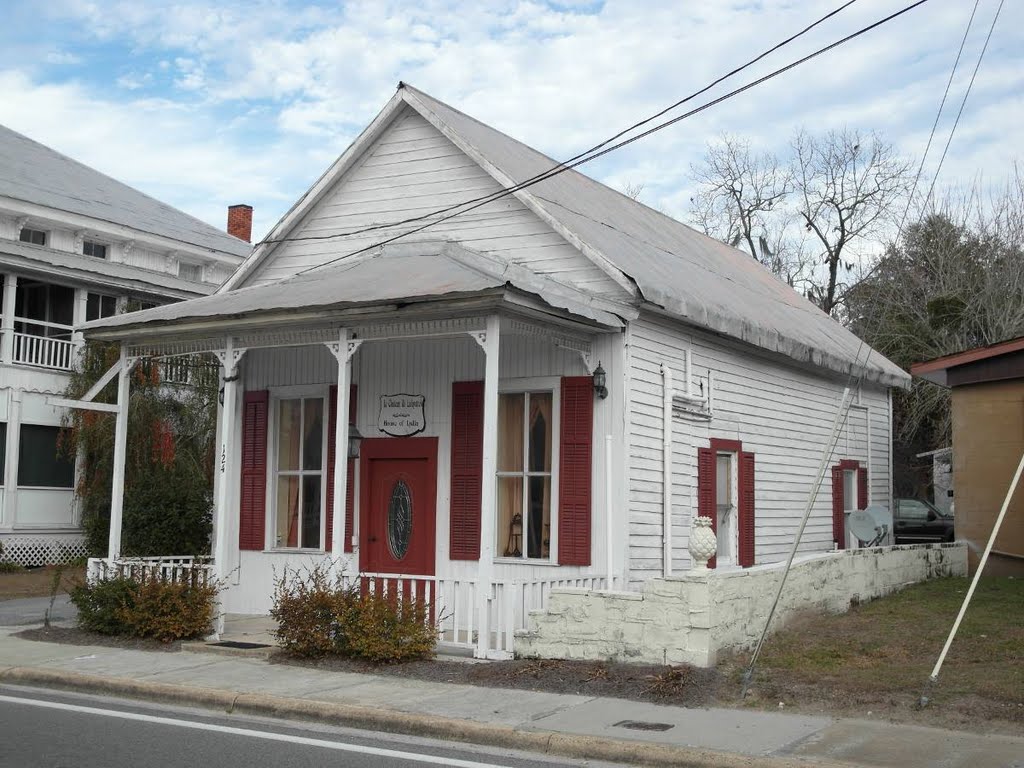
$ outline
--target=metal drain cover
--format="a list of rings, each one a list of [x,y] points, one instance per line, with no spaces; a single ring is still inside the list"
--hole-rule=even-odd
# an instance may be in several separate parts
[[[666,731],[671,729],[675,726],[672,724],[653,722],[624,720],[613,724],[613,727],[620,727],[628,729],[643,731]]]
[[[269,648],[273,646],[267,644],[236,641],[223,641],[218,642],[208,643],[208,645],[220,647],[223,647],[239,649],[248,649]]]

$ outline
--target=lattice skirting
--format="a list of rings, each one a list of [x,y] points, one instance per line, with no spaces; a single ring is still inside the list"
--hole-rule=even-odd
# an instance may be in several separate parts
[[[84,538],[81,534],[58,534],[52,535],[26,536],[22,535],[0,536],[0,561],[17,563],[24,566],[40,566],[52,564],[61,564],[88,556]]]

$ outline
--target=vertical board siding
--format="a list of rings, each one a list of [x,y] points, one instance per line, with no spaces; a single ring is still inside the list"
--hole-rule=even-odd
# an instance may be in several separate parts
[[[295,228],[290,237],[333,235],[425,214],[499,191],[501,186],[422,117],[408,108]],[[600,269],[515,198],[507,196],[435,226],[415,238],[455,240],[470,249],[494,255],[583,289],[608,294],[622,290]],[[299,240],[282,244],[247,282],[246,286],[265,284],[369,246],[400,229],[320,240]]]
[[[452,382],[484,379],[485,356],[479,345],[467,335],[444,338],[364,342],[352,360],[353,384],[359,388],[354,422],[365,438],[381,437],[377,423],[380,395],[404,392],[425,395],[425,436],[438,436],[437,526],[436,531],[436,575],[447,578],[473,578],[479,570],[477,561],[454,561],[449,558],[450,445]],[[626,456],[621,415],[624,399],[621,335],[608,335],[594,340],[594,353],[607,370],[610,393],[608,399],[594,402],[594,431],[592,533],[592,563],[589,567],[555,566],[550,564],[498,562],[495,567],[495,578],[524,580],[589,573],[604,573],[606,552],[604,484],[607,471],[604,462],[604,435],[614,436],[615,466],[622,466]],[[270,389],[272,397],[276,387],[321,385],[325,395],[337,377],[337,363],[323,345],[249,350],[243,359],[244,389]],[[500,379],[550,377],[555,388],[562,377],[587,375],[580,356],[543,338],[502,333],[500,344]],[[254,592],[265,587],[258,581],[241,580],[237,600],[254,605],[264,598]],[[625,566],[625,515],[620,515],[621,529],[617,535],[623,550],[618,560],[620,574]],[[268,565],[289,556],[279,553],[253,553]]]
[[[629,565],[633,585],[662,571],[662,363],[671,368],[676,393],[685,391],[685,351],[691,348],[695,377],[707,388],[710,371],[713,418],[710,423],[679,414],[673,416],[673,465],[672,488],[673,569],[676,573],[690,566],[686,537],[697,500],[696,472],[697,452],[712,437],[739,440],[757,459],[755,496],[756,556],[758,564],[780,560],[789,552],[846,381],[836,377],[824,376],[723,339],[646,313],[631,324],[629,350],[631,385],[629,412]],[[888,468],[890,445],[887,393],[884,388],[865,383],[842,431],[829,466],[841,459],[855,459],[867,466],[869,421],[871,438],[869,479],[872,503],[889,504]],[[825,551],[832,547],[831,478],[827,476],[820,489],[800,547],[801,552]]]

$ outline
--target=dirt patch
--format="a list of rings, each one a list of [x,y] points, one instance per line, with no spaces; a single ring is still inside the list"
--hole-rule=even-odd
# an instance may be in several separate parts
[[[57,574],[58,566],[48,566],[36,568],[28,568],[11,572],[0,572],[0,601],[33,597],[45,597],[50,595],[53,588],[53,581]],[[59,594],[67,593],[77,583],[84,581],[85,569],[81,566],[63,568],[57,590]]]
[[[181,650],[181,642],[164,643],[151,639],[131,638],[105,635],[72,627],[58,627],[53,626],[28,629],[15,633],[15,637],[30,640],[85,646],[113,647],[134,650],[173,652]]]
[[[310,667],[318,669],[398,677],[437,682],[464,684],[496,688],[509,688],[567,694],[618,698],[680,706],[698,707],[712,704],[721,679],[720,672],[685,665],[673,666],[639,665],[604,662],[528,659],[481,663],[440,659],[391,665],[373,665],[369,663],[335,658],[311,660],[290,657],[281,651],[272,656],[272,663]]]

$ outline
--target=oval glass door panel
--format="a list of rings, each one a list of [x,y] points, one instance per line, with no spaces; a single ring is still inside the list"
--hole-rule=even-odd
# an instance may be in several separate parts
[[[398,479],[393,487],[388,507],[387,528],[387,542],[392,557],[396,560],[402,560],[407,554],[410,542],[412,523],[412,502],[410,489],[403,479]]]

